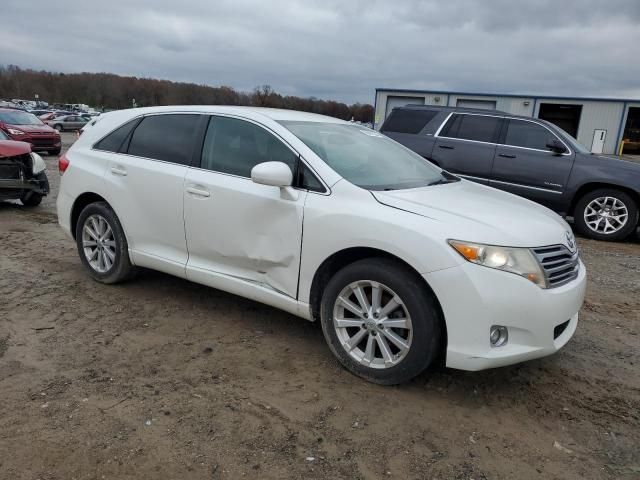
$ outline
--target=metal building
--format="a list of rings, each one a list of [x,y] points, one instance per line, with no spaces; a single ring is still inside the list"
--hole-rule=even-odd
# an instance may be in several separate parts
[[[529,95],[501,94],[412,90],[378,88],[376,91],[374,128],[379,129],[394,107],[410,104],[417,104],[495,109],[512,114],[522,115],[544,119],[561,127],[594,153],[617,154],[623,153],[636,154],[640,153],[640,99],[585,98]]]

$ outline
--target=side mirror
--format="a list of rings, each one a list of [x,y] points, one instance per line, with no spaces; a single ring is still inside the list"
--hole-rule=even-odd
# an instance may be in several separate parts
[[[251,171],[251,178],[254,183],[278,187],[286,187],[291,186],[293,177],[291,169],[284,162],[271,161],[273,162],[263,162],[253,167]]]
[[[291,169],[284,162],[275,161],[261,163],[253,167],[251,171],[251,178],[254,183],[264,185],[279,187],[281,192],[281,198],[288,200],[294,201],[298,199],[298,191],[292,187],[293,175]]]
[[[566,152],[567,150],[566,146],[561,142],[557,139],[553,139],[546,144],[546,147],[551,151],[557,154],[562,154]]]

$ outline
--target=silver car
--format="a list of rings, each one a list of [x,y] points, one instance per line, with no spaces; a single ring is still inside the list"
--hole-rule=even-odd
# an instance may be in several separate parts
[[[78,130],[82,128],[89,120],[81,116],[77,115],[67,115],[58,117],[45,121],[45,123],[60,132],[70,130]]]

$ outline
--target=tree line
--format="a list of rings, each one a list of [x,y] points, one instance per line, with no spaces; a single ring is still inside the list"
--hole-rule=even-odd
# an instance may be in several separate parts
[[[33,100],[35,95],[51,104],[86,104],[99,109],[119,109],[131,107],[134,101],[137,106],[178,105],[194,105],[198,104],[258,106],[299,110],[327,115],[347,120],[366,122],[373,122],[374,109],[371,105],[358,103],[350,105],[332,100],[325,100],[312,97],[306,98],[279,94],[268,85],[256,87],[252,92],[242,92],[226,86],[215,87],[190,83],[123,76],[106,73],[61,73],[23,69],[14,65],[4,66],[0,65],[0,99],[11,99],[15,98]]]

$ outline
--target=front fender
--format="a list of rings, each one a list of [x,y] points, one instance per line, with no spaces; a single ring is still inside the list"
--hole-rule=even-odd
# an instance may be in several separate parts
[[[341,188],[341,181],[334,188],[331,196],[309,194],[305,206],[299,289],[299,301],[309,302],[312,283],[315,274],[324,261],[335,253],[350,248],[366,247],[381,250],[403,260],[421,274],[453,267],[462,263],[463,259],[448,247],[445,237],[439,233],[437,220],[424,219],[424,217],[380,204],[366,190]],[[429,228],[428,222],[433,222],[433,227]]]

